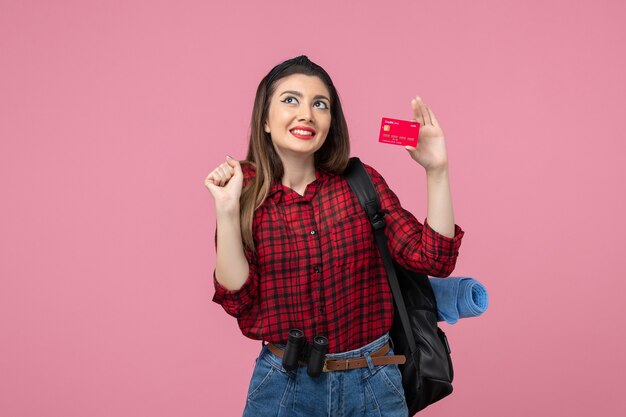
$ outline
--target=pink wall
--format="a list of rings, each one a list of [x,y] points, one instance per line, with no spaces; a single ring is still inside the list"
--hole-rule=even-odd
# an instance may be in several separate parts
[[[197,1],[2,1],[0,7],[0,174],[3,186],[0,222],[0,416],[87,416],[240,416],[259,343],[242,337],[235,320],[211,301],[215,219],[213,201],[202,180],[227,154],[243,159],[254,91],[262,76],[278,62],[303,53],[329,71],[341,94],[352,137],[353,154],[380,170],[405,205],[422,223],[426,214],[425,174],[403,148],[376,142],[380,116],[411,118],[409,99],[419,94],[434,111],[446,132],[455,220],[466,232],[454,276],[473,276],[487,286],[491,302],[485,315],[442,327],[450,339],[455,370],[455,393],[421,413],[430,416],[626,416],[622,376],[625,370],[624,279],[618,262],[624,255],[624,136],[621,124],[625,111],[624,3],[619,1],[563,1],[381,2],[225,2],[221,5]]]

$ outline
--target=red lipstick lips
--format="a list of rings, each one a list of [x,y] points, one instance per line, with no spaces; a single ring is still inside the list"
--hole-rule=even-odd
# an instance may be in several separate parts
[[[308,140],[312,139],[315,135],[316,134],[315,130],[309,127],[305,126],[297,126],[291,129],[290,128],[290,133],[295,137],[296,137],[300,139]],[[313,133],[311,135],[294,133],[294,130],[300,130],[309,132]]]

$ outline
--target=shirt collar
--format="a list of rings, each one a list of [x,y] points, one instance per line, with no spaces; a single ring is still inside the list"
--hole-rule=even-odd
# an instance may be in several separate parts
[[[277,204],[281,202],[286,205],[289,205],[299,200],[304,199],[310,201],[316,194],[319,189],[327,180],[332,174],[317,166],[315,168],[316,179],[308,185],[305,190],[305,194],[301,196],[293,190],[283,184],[279,181],[274,181],[272,184],[268,193],[268,198],[271,198]]]

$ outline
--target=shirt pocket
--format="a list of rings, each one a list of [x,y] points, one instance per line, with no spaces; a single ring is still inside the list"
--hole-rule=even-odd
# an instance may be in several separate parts
[[[330,226],[330,233],[332,253],[331,261],[334,266],[342,266],[351,265],[355,271],[357,265],[364,262],[371,253],[372,245],[374,241],[373,229],[369,220],[365,212],[358,212],[339,219]]]

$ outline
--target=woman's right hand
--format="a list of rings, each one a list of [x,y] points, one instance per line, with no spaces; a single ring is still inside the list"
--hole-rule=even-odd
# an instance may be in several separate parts
[[[211,193],[216,205],[216,211],[223,212],[235,212],[239,213],[239,200],[241,195],[243,182],[243,173],[239,162],[227,156],[226,162],[221,164],[212,171],[206,178],[204,183]]]

